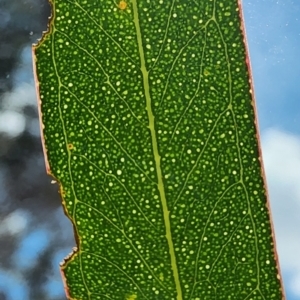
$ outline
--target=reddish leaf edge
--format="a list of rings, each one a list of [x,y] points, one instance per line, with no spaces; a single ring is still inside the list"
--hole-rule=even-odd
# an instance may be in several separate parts
[[[73,227],[73,231],[76,245],[72,250],[63,260],[60,264],[60,271],[62,279],[65,292],[67,299],[72,300],[80,300],[71,297],[69,288],[67,284],[67,279],[65,275],[64,270],[70,262],[74,260],[77,255],[78,255],[80,247],[80,242],[75,224],[71,217],[68,213],[66,207],[66,203],[64,197],[64,191],[62,183],[55,177],[51,170],[48,158],[44,135],[44,129],[45,127],[42,120],[42,102],[40,96],[40,88],[39,90],[40,83],[37,74],[36,61],[37,63],[35,51],[41,46],[46,38],[53,33],[54,22],[55,16],[54,4],[55,0],[48,0],[50,7],[51,14],[48,18],[47,30],[42,32],[42,36],[37,42],[37,43],[32,45],[33,69],[34,79],[36,91],[37,99],[38,113],[42,146],[46,170],[46,173],[54,179],[50,183],[58,183],[58,192],[60,196],[62,203],[64,213],[69,220],[70,220]]]
[[[256,137],[258,148],[258,158],[260,162],[261,170],[261,174],[263,181],[265,191],[266,199],[266,207],[268,212],[271,231],[273,253],[276,264],[277,274],[277,278],[280,282],[281,290],[282,300],[286,299],[285,289],[284,288],[281,269],[279,261],[275,231],[273,219],[270,202],[270,198],[268,190],[268,186],[262,152],[261,141],[259,127],[258,113],[257,108],[255,96],[254,83],[251,64],[250,53],[247,38],[246,28],[244,20],[245,20],[242,5],[242,0],[237,0],[239,10],[240,22],[240,28],[242,32],[243,38],[244,47],[246,55],[246,63],[249,76],[250,91],[252,100],[251,102],[254,112],[254,124],[256,133]]]

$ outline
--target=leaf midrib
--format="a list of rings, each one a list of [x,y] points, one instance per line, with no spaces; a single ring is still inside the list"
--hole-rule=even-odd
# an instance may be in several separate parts
[[[132,0],[132,5],[134,18],[134,22],[137,36],[138,47],[140,59],[142,76],[143,76],[143,85],[146,101],[146,107],[148,116],[149,126],[148,124],[151,135],[152,147],[155,162],[157,177],[157,184],[160,196],[163,212],[164,222],[166,234],[166,238],[168,243],[171,263],[176,288],[177,296],[177,300],[183,300],[182,292],[179,275],[176,258],[174,246],[172,237],[171,226],[168,207],[166,197],[162,174],[160,159],[161,159],[158,148],[157,137],[155,129],[155,117],[152,110],[151,98],[149,88],[149,82],[148,71],[145,62],[145,55],[143,46],[142,37],[139,19],[137,0]]]

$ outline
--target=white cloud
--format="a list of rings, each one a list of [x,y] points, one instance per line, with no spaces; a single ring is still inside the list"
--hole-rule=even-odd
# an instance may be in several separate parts
[[[3,105],[3,109],[6,110],[13,110],[18,112],[22,112],[23,108],[27,105],[37,106],[36,105],[36,91],[34,85],[32,84],[21,82],[23,83],[19,85],[11,92],[7,92],[4,96]]]
[[[285,282],[286,286],[296,295],[300,296],[300,261],[299,257],[300,249],[300,136],[298,136],[272,128],[263,132],[262,139],[263,156],[269,190],[271,205],[276,237],[278,254],[280,259],[281,270],[294,274],[291,282]]]
[[[28,222],[28,214],[24,211],[20,209],[14,211],[7,216],[6,216],[2,222],[0,229],[0,236],[4,234],[15,235],[21,233],[27,228]]]
[[[0,113],[0,132],[3,132],[12,137],[16,137],[20,135],[25,129],[25,119],[23,115],[17,112],[13,111],[5,111],[2,113]]]
[[[0,131],[13,138],[19,136],[25,130],[26,124],[26,119],[23,112],[24,107],[29,106],[36,106],[36,92],[33,84],[23,83],[15,88],[12,92],[8,92],[4,95],[2,112],[0,112]],[[29,129],[33,134],[38,135],[39,126],[37,122],[30,124]],[[36,129],[32,126],[37,126],[37,129]]]

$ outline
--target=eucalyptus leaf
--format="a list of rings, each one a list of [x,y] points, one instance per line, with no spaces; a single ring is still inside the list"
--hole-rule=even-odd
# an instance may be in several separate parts
[[[247,56],[242,26],[240,4],[235,0],[120,0],[52,0],[53,15],[48,32],[35,49],[36,74],[39,87],[45,149],[49,165],[47,171],[59,181],[65,211],[73,223],[78,247],[62,266],[69,299],[123,299],[127,300],[154,299],[178,300],[279,299],[283,297],[275,255],[266,189],[264,181]]]

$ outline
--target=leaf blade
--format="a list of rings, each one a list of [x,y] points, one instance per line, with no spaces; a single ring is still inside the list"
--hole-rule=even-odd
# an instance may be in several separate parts
[[[55,13],[52,31],[37,48],[38,76],[42,84],[40,93],[42,101],[45,140],[52,172],[61,184],[65,208],[75,225],[79,250],[63,267],[70,290],[70,297],[76,299],[209,299],[249,298],[253,296],[263,299],[280,299],[281,295],[272,245],[272,235],[266,203],[266,194],[261,172],[251,96],[242,34],[239,28],[240,19],[235,1],[208,1],[184,3],[156,1],[150,2],[133,0],[122,5],[107,1],[98,2],[54,1],[53,6]],[[96,38],[86,43],[90,34]]]

